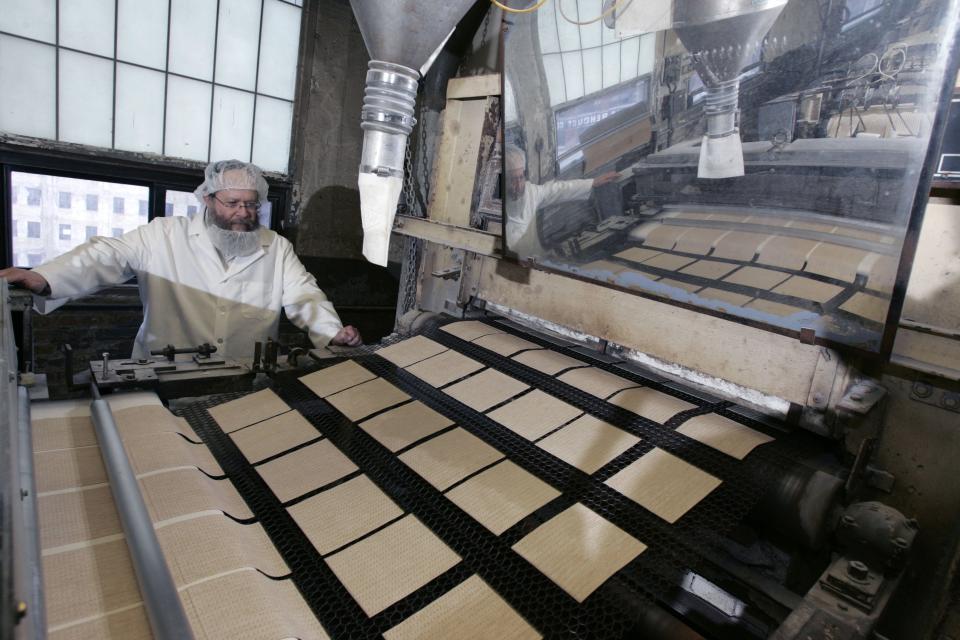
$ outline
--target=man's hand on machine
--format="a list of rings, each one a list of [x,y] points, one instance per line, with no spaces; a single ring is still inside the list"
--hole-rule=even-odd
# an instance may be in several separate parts
[[[49,284],[43,276],[31,270],[16,268],[8,268],[4,269],[0,269],[0,278],[4,278],[12,285],[17,285],[29,290],[38,295],[49,295],[50,291]]]
[[[595,177],[593,180],[592,188],[596,188],[614,181],[620,177],[620,174],[617,172],[608,172]]]
[[[349,325],[344,327],[332,338],[331,343],[332,345],[354,347],[362,345],[362,339],[359,332],[355,327]]]

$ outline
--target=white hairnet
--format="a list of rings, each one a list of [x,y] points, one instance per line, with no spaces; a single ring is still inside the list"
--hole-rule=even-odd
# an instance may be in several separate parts
[[[259,201],[263,203],[267,201],[268,186],[261,169],[257,165],[236,160],[223,160],[209,163],[204,172],[205,180],[193,193],[203,205],[205,197],[227,189],[254,190],[258,192]]]

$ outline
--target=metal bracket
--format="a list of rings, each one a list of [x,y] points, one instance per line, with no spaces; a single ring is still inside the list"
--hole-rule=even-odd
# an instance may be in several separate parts
[[[960,393],[954,392],[939,388],[931,383],[921,380],[913,382],[910,392],[910,399],[919,402],[957,413],[960,413]]]
[[[883,578],[881,574],[871,571],[866,564],[858,560],[848,560],[844,558],[840,558],[833,563],[820,581],[820,586],[826,591],[835,595],[861,609],[866,612],[872,611],[876,603],[877,596],[883,584]]]
[[[449,279],[454,280],[460,278],[461,268],[458,264],[450,267],[432,272],[431,276],[442,279]]]

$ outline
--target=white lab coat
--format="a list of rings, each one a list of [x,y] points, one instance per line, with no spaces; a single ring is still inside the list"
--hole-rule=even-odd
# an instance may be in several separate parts
[[[139,358],[165,346],[190,347],[207,342],[218,347],[218,355],[242,361],[252,361],[255,342],[277,337],[281,308],[295,325],[308,331],[314,346],[325,346],[343,326],[336,311],[297,257],[291,243],[271,230],[259,229],[261,245],[251,256],[233,258],[226,267],[207,235],[202,211],[189,220],[183,217],[160,218],[116,238],[98,237],[35,269],[51,285],[50,299],[37,298],[37,310],[46,314],[70,299],[90,292],[98,288],[123,282],[136,275],[145,316],[135,341],[132,357]]]
[[[553,181],[540,185],[527,182],[524,187],[524,193],[518,198],[512,198],[508,196],[506,204],[507,220],[506,232],[508,247],[522,258],[543,255],[544,249],[539,240],[536,222],[536,213],[542,207],[561,202],[585,200],[591,196],[593,179],[577,179],[574,180]]]

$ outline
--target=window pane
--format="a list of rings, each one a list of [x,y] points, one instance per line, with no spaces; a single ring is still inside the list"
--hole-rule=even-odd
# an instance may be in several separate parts
[[[108,57],[113,57],[114,51],[115,0],[71,0],[67,2],[59,2],[60,45]]]
[[[98,229],[119,229],[121,234],[137,227],[141,219],[136,216],[125,216],[97,209],[97,205],[102,198],[112,203],[129,200],[148,200],[149,188],[141,186],[21,172],[11,172],[11,188],[22,189],[26,196],[11,204],[13,224],[21,232],[13,238],[13,250],[17,266],[35,266],[58,256],[98,234]]]
[[[123,197],[113,197],[113,213],[116,214],[121,215],[125,213],[125,201]]]
[[[138,200],[138,215],[144,217],[148,216],[148,201],[144,199]]]
[[[560,52],[556,20],[556,10],[552,5],[541,11],[536,12],[537,23],[541,50],[542,54]]]
[[[551,105],[559,104],[566,101],[566,90],[564,84],[564,79],[563,66],[560,54],[544,55],[543,57],[544,73],[546,77]]]
[[[622,43],[616,43],[607,45],[602,48],[602,64],[603,88],[607,88],[615,85],[619,83],[621,79],[622,67]],[[584,61],[586,69],[597,68],[590,65],[585,54]],[[587,94],[595,92],[588,89]],[[590,74],[587,74],[588,81]]]
[[[197,81],[170,76],[168,81],[166,137],[165,142],[165,155],[205,161],[208,157],[211,85]]]
[[[565,87],[568,101],[582,97],[584,94],[584,78],[581,51],[574,51],[562,54]]]
[[[258,218],[261,225],[262,226],[269,229],[271,227],[272,209],[272,202],[266,201],[262,206],[258,214]]]
[[[592,70],[584,76],[584,88],[587,95],[601,90],[608,77],[607,69],[603,68],[602,51],[600,47],[582,51],[582,61],[583,67]],[[609,49],[609,47],[605,47],[602,49]]]
[[[654,67],[656,52],[655,46],[656,42],[656,34],[646,34],[641,36],[639,57],[637,74],[642,75],[653,72]]]
[[[256,118],[254,132],[253,161],[265,170],[286,173],[288,164],[293,111],[292,103],[258,96]]]
[[[254,95],[217,86],[214,90],[213,129],[212,133],[210,157],[214,160],[234,158],[246,161],[250,159],[251,140],[253,119]]]
[[[294,100],[299,45],[300,23],[302,11],[278,0],[266,0],[264,6],[257,91],[266,94],[290,100]]]
[[[60,106],[59,113],[60,121],[59,140],[110,148],[112,143],[113,63],[108,60],[60,49],[60,90],[59,94]]]
[[[215,39],[217,0],[172,0],[169,52],[169,71],[210,81],[213,77],[214,43]]]
[[[3,0],[3,11],[0,11],[0,30],[51,43],[55,43],[55,0]]]
[[[167,189],[165,197],[165,216],[186,216],[190,213],[187,208],[193,207],[195,212],[197,205],[197,200],[195,195],[190,192],[173,190]]]
[[[594,47],[598,47],[602,44],[603,34],[604,31],[611,32],[611,30],[604,25],[603,21],[597,21],[586,25],[579,25],[580,37],[581,40],[580,47],[584,49]],[[581,21],[586,21],[594,18],[602,13],[603,9],[603,4],[602,0],[579,0],[576,4],[576,11],[579,17],[570,16],[576,20]]]
[[[216,72],[216,82],[247,90],[255,90],[258,42],[260,26],[261,0],[220,0],[219,26],[217,33]]]
[[[620,64],[621,74],[620,80],[625,81],[633,78],[638,75],[638,66],[640,54],[641,41],[641,37],[633,37],[623,40],[621,47],[621,60]]]
[[[154,0],[119,0],[118,9],[117,55],[118,59],[164,70],[166,63],[167,15],[168,3]]]
[[[119,63],[117,67],[115,148],[125,150],[158,153],[162,153],[164,88],[164,73],[153,71]]]
[[[26,41],[19,38],[0,35],[0,93],[3,97],[0,103],[0,130],[24,135],[55,139],[55,47]]]

